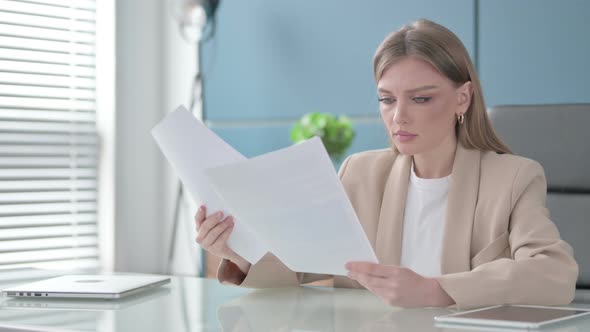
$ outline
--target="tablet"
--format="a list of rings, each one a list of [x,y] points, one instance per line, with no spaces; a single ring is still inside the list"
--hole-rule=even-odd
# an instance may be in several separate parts
[[[569,308],[540,306],[516,305],[501,305],[496,306],[444,315],[435,317],[435,322],[446,323],[495,326],[502,327],[525,328],[538,328],[550,324],[590,315],[590,309]]]

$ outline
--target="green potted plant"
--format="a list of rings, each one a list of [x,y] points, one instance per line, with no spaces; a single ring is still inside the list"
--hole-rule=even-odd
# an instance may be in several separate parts
[[[311,112],[304,115],[295,123],[291,130],[290,138],[293,143],[298,143],[316,136],[320,137],[331,159],[336,163],[340,162],[346,151],[350,146],[355,136],[351,121],[345,116],[341,116],[337,117],[330,113]]]

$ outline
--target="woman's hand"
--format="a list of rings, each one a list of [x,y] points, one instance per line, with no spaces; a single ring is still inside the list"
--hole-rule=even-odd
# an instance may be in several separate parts
[[[206,215],[206,206],[201,206],[198,210],[195,216],[195,225],[197,233],[196,242],[205,250],[216,256],[228,259],[232,262],[246,275],[250,267],[250,263],[230,249],[227,244],[229,237],[234,226],[233,216],[228,216],[224,218],[222,211],[218,211],[208,216]]]
[[[402,267],[385,265],[366,262],[348,262],[345,267],[349,270],[348,277],[356,281],[390,305],[404,307],[429,307],[448,306],[455,303],[453,299],[444,291],[436,279],[424,277],[407,268]]]

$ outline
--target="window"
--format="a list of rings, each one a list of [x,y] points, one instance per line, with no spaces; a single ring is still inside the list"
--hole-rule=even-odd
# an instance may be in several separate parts
[[[65,269],[97,268],[99,263],[97,209],[97,168],[99,149],[96,127],[96,43],[95,1],[83,0],[0,0],[0,279],[6,279],[6,275],[21,275],[32,268]]]

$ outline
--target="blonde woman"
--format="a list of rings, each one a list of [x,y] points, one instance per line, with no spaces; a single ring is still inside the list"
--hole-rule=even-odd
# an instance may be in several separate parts
[[[542,167],[535,161],[513,155],[507,146],[496,136],[486,113],[482,90],[475,69],[463,44],[451,31],[431,21],[419,20],[389,35],[378,48],[374,58],[374,75],[377,87],[381,116],[392,142],[392,148],[353,154],[343,164],[338,174],[380,263],[352,262],[347,264],[348,276],[333,276],[334,287],[364,287],[391,305],[404,307],[445,306],[454,305],[463,308],[500,304],[528,304],[561,305],[571,302],[574,296],[578,270],[571,247],[562,240],[545,207],[546,181]],[[296,285],[333,277],[291,271],[269,253],[258,263],[251,265],[226,246],[234,221],[218,212],[208,215],[205,207],[201,207],[194,218],[198,232],[197,242],[206,250],[223,258],[218,270],[218,280],[248,287],[272,287]]]

